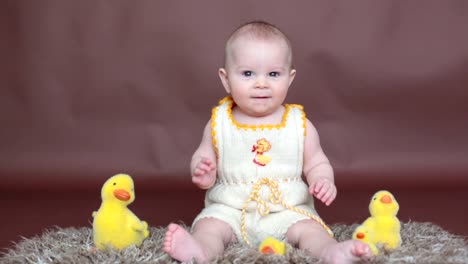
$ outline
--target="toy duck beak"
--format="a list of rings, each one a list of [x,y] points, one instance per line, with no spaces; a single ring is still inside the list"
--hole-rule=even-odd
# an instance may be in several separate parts
[[[261,249],[261,253],[266,254],[274,254],[276,253],[274,248],[271,246],[266,246]]]
[[[113,193],[116,198],[122,201],[128,201],[131,197],[130,193],[125,190],[121,189],[118,189],[113,192]]]
[[[360,232],[356,234],[357,239],[364,239],[365,238],[365,234]]]
[[[392,203],[392,199],[390,195],[385,195],[381,197],[380,201],[385,204],[389,204]]]

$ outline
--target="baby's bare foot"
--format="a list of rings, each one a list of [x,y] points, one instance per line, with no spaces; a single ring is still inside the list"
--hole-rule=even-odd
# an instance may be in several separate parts
[[[340,264],[353,263],[364,260],[367,260],[373,256],[374,256],[371,250],[368,245],[362,242],[355,240],[348,240],[340,243],[329,245],[324,251],[322,255],[322,260],[326,263],[338,263]]]
[[[205,257],[203,251],[200,247],[198,242],[192,237],[190,233],[186,231],[183,227],[171,223],[168,227],[166,232],[163,246],[163,250],[173,258],[179,261],[184,262],[188,262],[194,259],[198,262],[205,262]]]

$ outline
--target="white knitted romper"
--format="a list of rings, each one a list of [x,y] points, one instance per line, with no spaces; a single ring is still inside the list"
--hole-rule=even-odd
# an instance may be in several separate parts
[[[321,221],[314,208],[312,196],[308,193],[308,187],[302,178],[306,117],[301,105],[285,105],[285,111],[281,124],[275,125],[250,126],[237,123],[232,116],[233,100],[229,97],[225,97],[213,110],[211,119],[213,143],[217,156],[217,180],[214,186],[206,192],[205,207],[193,222],[192,227],[202,218],[212,217],[223,221],[230,225],[238,240],[255,246],[268,236],[283,240],[289,227],[300,220],[314,218],[319,222]],[[277,196],[270,201],[272,194]]]

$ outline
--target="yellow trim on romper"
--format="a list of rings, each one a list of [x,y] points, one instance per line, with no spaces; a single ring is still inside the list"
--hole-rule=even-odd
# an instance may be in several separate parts
[[[216,130],[215,128],[216,124],[216,120],[218,107],[214,107],[212,110],[211,124],[211,128],[212,142],[214,150],[215,150],[216,158],[218,158],[218,152],[216,136]]]
[[[279,129],[285,127],[288,119],[291,108],[297,108],[301,110],[302,117],[303,123],[302,125],[304,129],[304,135],[306,135],[306,115],[303,106],[298,104],[284,104],[285,110],[283,115],[282,120],[280,124],[251,125],[243,124],[238,123],[234,118],[232,114],[232,110],[234,102],[231,96],[227,96],[219,101],[218,106],[222,105],[227,102],[228,102],[227,110],[229,119],[230,119],[231,123],[235,125],[239,129],[250,130]],[[217,113],[215,112],[218,110],[214,110],[212,115],[212,119],[216,117]],[[212,136],[216,133],[212,131]],[[214,128],[213,124],[211,128]],[[214,108],[217,109],[217,107]]]

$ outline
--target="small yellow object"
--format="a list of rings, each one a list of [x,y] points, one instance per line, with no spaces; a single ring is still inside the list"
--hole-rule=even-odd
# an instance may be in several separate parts
[[[359,240],[367,244],[372,251],[374,255],[378,255],[378,253],[379,253],[377,248],[373,241],[373,233],[369,232],[368,228],[366,226],[362,225],[359,225],[355,230],[352,236],[353,238],[354,239]]]
[[[400,232],[401,228],[400,222],[396,215],[397,215],[399,209],[399,205],[393,195],[389,191],[382,190],[374,194],[369,205],[370,216],[362,224],[368,231],[371,237],[371,242],[376,245],[381,243],[385,249],[394,249],[400,246],[402,241]]]
[[[126,174],[118,174],[108,179],[104,184],[101,190],[102,202],[98,211],[93,213],[93,239],[95,244],[98,249],[104,249],[108,247],[112,247],[118,249],[122,249],[132,245],[140,246],[145,238],[149,236],[148,225],[145,221],[141,221],[126,207],[135,200],[134,185],[132,178]]]
[[[286,243],[280,241],[276,239],[271,237],[267,237],[267,238],[263,240],[259,247],[259,251],[263,254],[270,254],[285,255],[286,251]]]

